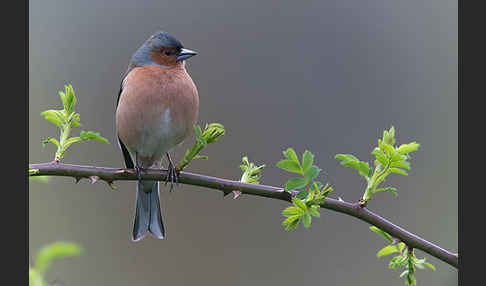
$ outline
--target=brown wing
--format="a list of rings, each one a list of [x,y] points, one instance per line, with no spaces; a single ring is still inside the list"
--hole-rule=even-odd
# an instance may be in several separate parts
[[[117,135],[118,139],[119,145],[122,151],[122,153],[124,160],[126,168],[131,169],[135,168],[134,167],[134,164],[129,153],[127,149],[123,143]],[[118,105],[121,94],[123,90],[123,81],[131,70],[130,67],[125,74],[125,76],[122,81],[120,85],[120,89],[118,94],[117,103],[117,107]]]

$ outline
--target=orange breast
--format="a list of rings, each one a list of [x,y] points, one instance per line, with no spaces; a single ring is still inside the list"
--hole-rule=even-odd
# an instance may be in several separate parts
[[[164,155],[167,148],[171,148],[178,144],[191,133],[198,116],[198,109],[199,101],[196,86],[186,71],[183,65],[170,69],[154,66],[137,67],[128,74],[125,80],[116,113],[116,126],[118,135],[127,148],[145,156],[151,156],[155,159]]]

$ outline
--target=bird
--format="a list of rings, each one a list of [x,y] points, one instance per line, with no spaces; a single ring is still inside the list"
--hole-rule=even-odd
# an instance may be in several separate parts
[[[174,182],[178,183],[178,172],[170,156],[169,152],[182,143],[185,138],[189,137],[197,121],[199,109],[199,98],[196,86],[186,69],[186,60],[198,54],[198,52],[186,48],[172,35],[164,31],[157,31],[148,38],[135,52],[131,57],[128,67],[121,82],[116,107],[116,131],[126,170],[131,169],[138,179],[136,183],[136,201],[132,237],[132,241],[140,241],[149,231],[155,238],[162,239],[166,236],[161,211],[159,181],[141,180],[141,173],[148,168],[153,169],[161,168],[163,158],[167,156],[168,164],[166,182],[170,181],[170,192],[172,190]]]

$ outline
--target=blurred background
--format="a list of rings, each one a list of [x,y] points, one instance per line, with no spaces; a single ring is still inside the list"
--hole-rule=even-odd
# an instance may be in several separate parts
[[[340,0],[320,1],[187,1],[110,1],[30,0],[29,37],[29,161],[33,163],[52,161],[55,151],[54,144],[43,148],[40,141],[49,136],[58,136],[57,128],[40,117],[40,112],[62,106],[57,92],[70,82],[76,93],[83,129],[97,131],[110,140],[111,145],[92,142],[73,145],[64,159],[65,163],[118,167],[123,167],[121,154],[116,142],[114,114],[119,86],[131,55],[154,31],[163,30],[170,32],[188,48],[201,52],[188,61],[187,68],[199,90],[200,102],[199,125],[217,121],[226,127],[227,135],[203,151],[210,159],[191,162],[188,171],[239,180],[241,158],[246,155],[257,164],[266,164],[261,183],[282,186],[289,177],[275,166],[285,148],[294,147],[300,155],[306,148],[315,154],[315,162],[324,170],[319,179],[336,187],[332,197],[340,196],[347,201],[358,201],[364,189],[363,181],[356,171],[340,166],[333,156],[337,153],[351,153],[363,160],[372,161],[371,151],[384,130],[395,125],[398,143],[418,142],[422,145],[411,160],[412,168],[408,177],[391,175],[386,184],[398,187],[398,198],[388,193],[377,194],[369,205],[370,209],[412,232],[451,251],[458,252],[458,194],[457,55],[457,1],[448,0],[410,1],[397,0],[379,1]],[[222,196],[221,192],[180,184],[172,194],[162,187],[161,199],[167,238],[161,241],[148,236],[137,244],[131,241],[135,196],[135,182],[116,182],[117,190],[112,192],[105,183],[90,184],[86,179],[75,185],[73,179],[57,177],[46,183],[30,179],[29,202],[29,255],[31,263],[39,246],[58,240],[75,241],[85,248],[84,256],[56,262],[46,278],[71,285],[296,285],[403,285],[399,270],[388,270],[389,257],[377,259],[376,252],[386,245],[385,240],[368,230],[369,225],[349,216],[322,209],[320,219],[314,219],[311,228],[287,232],[280,225],[286,202],[243,195],[237,200]],[[437,267],[437,272],[418,270],[416,275],[419,285],[457,285],[457,269],[418,250],[418,257],[424,257]],[[192,142],[192,138],[174,153],[178,161]]]

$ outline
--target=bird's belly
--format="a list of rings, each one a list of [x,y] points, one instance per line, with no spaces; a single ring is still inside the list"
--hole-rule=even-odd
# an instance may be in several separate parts
[[[160,160],[165,154],[167,152],[177,145],[182,142],[185,136],[186,129],[187,128],[180,123],[175,122],[171,116],[171,109],[166,109],[159,117],[150,123],[140,127],[141,134],[140,139],[135,149],[140,157],[150,158],[154,161]],[[141,122],[150,122],[150,120],[144,121]]]

